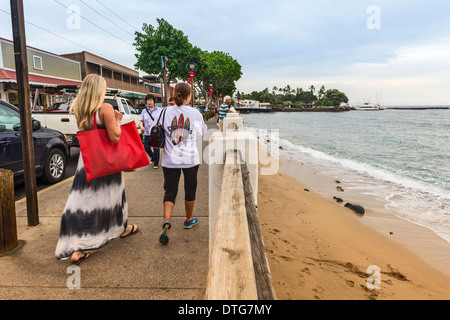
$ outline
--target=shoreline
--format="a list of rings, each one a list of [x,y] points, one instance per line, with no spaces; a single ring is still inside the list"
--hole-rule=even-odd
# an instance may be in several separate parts
[[[432,267],[442,272],[450,277],[450,244],[446,241],[427,228],[400,218],[395,215],[384,208],[384,199],[378,198],[374,195],[363,194],[359,193],[358,186],[352,186],[352,181],[346,181],[338,177],[326,176],[316,172],[315,168],[310,165],[306,166],[297,162],[290,162],[282,157],[280,160],[280,171],[301,183],[307,185],[310,189],[340,206],[344,206],[348,202],[362,205],[366,211],[365,215],[359,215],[359,220],[364,224],[377,231],[383,235],[401,244],[411,251],[415,253]],[[334,196],[342,198],[344,200],[340,205],[332,199]],[[337,186],[343,187],[344,192],[336,191]],[[298,165],[301,165],[304,170],[298,170]],[[341,183],[338,184],[334,181],[338,179]]]
[[[336,192],[336,177],[327,176],[316,174],[315,168],[307,167],[300,163],[281,159],[279,172],[272,176],[260,176],[258,195],[260,221],[267,253],[276,291],[279,299],[349,299],[353,300],[366,299],[450,299],[450,244],[427,229],[396,217],[385,210],[381,200],[372,195],[360,194],[351,189],[346,189],[348,181],[340,181],[345,192]],[[366,282],[369,276],[367,268],[375,265],[379,267],[381,274],[381,289],[369,290]],[[367,212],[361,216],[343,206],[347,202],[362,204]],[[340,204],[333,200],[333,196],[342,198],[344,202]]]

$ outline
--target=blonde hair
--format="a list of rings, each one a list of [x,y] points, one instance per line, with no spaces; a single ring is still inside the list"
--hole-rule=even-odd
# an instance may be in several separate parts
[[[172,97],[173,101],[175,102],[177,106],[182,106],[185,99],[186,100],[191,94],[191,87],[189,84],[180,82],[182,83],[178,83],[175,87],[174,93]]]
[[[74,113],[77,121],[78,128],[81,130],[86,130],[90,129],[93,123],[93,117],[95,113],[100,107],[104,101],[107,86],[104,78],[95,74],[89,74],[84,80],[76,98],[71,108],[71,113]]]

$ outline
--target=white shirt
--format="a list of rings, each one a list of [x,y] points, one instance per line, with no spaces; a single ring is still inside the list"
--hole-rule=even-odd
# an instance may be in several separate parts
[[[148,106],[146,106],[142,111],[140,117],[140,121],[143,121],[145,130],[144,135],[149,136],[150,134],[151,128],[156,125],[159,117],[160,112],[160,108],[154,107],[153,111],[149,110]],[[153,118],[153,121],[151,118],[149,114],[150,113]]]
[[[164,119],[164,126],[166,137],[162,160],[162,166],[168,168],[188,168],[196,166],[200,163],[199,154],[196,142],[197,135],[203,136],[207,130],[207,126],[204,121],[202,115],[198,110],[188,106],[170,106],[166,108],[165,112],[162,116]]]

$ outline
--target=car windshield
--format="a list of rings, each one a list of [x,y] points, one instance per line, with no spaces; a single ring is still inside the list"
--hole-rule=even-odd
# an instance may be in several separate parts
[[[20,118],[18,113],[10,108],[7,107],[1,104],[0,105],[0,132],[12,132],[16,131],[15,128],[20,128]]]

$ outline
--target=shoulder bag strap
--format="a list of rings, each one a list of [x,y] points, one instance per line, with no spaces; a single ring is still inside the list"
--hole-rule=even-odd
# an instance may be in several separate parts
[[[94,113],[93,126],[94,130],[95,130],[99,129],[97,127],[97,114],[99,118],[99,109]]]
[[[147,107],[146,109],[147,113],[148,113],[152,120],[153,122],[154,120],[154,119],[148,109]]]
[[[164,124],[165,117],[165,113],[167,108],[163,108],[163,109],[160,114],[156,125],[159,125],[161,117],[163,114],[164,112],[163,123]]]

